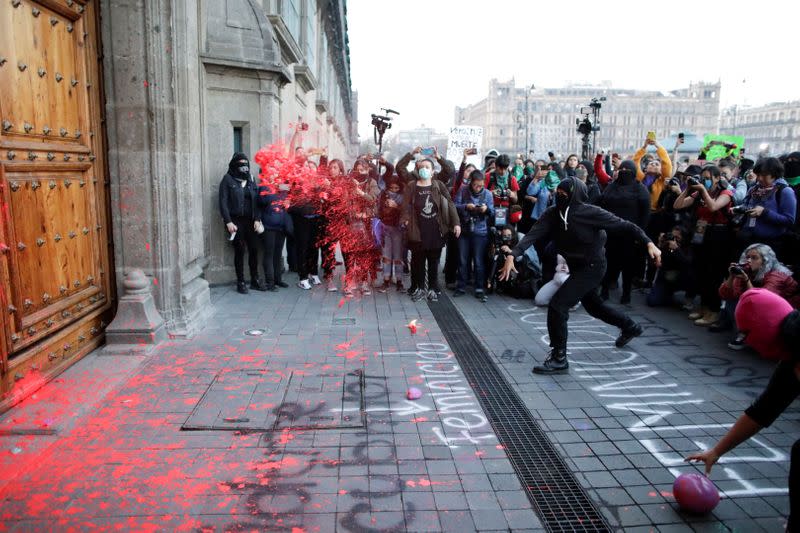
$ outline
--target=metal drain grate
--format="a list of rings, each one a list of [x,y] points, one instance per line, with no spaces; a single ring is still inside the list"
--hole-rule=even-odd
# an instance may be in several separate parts
[[[611,529],[538,424],[514,390],[509,385],[481,343],[471,330],[448,297],[443,295],[438,302],[429,304],[431,311],[471,385],[495,432],[528,495],[529,499],[547,528],[552,532],[575,531],[607,532]]]

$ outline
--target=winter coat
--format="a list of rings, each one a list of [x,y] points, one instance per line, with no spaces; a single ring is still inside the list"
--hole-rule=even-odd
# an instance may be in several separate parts
[[[437,206],[440,235],[444,237],[459,223],[458,213],[454,203],[451,198],[446,184],[438,180],[431,180],[431,200]],[[400,224],[407,224],[408,240],[412,242],[422,242],[416,214],[415,203],[417,196],[416,172],[409,173],[415,176],[415,180],[408,183],[405,188],[404,193],[403,212]],[[400,163],[396,168],[400,169]]]
[[[651,210],[656,210],[659,197],[665,186],[666,181],[672,176],[672,164],[669,155],[664,147],[657,146],[657,155],[661,162],[661,175],[654,178],[646,177],[641,168],[640,162],[646,152],[646,148],[641,148],[633,155],[633,160],[636,165],[637,175],[637,180],[644,183],[650,192],[651,206]]]
[[[780,296],[791,303],[793,307],[797,308],[800,303],[800,295],[798,295],[798,283],[791,275],[777,270],[773,270],[763,275],[763,282],[757,287],[766,289]],[[733,285],[731,288],[725,280],[719,287],[719,294],[721,299],[726,300],[738,300],[747,289],[747,287],[743,279],[737,276],[733,278]]]
[[[470,220],[474,219],[473,235],[487,235],[490,222],[494,215],[493,195],[487,189],[483,188],[476,196],[468,185],[461,188],[456,198],[455,203],[460,219],[462,230],[462,235],[467,233]],[[488,206],[486,213],[479,213],[467,211],[466,205],[471,203],[477,206],[482,205]]]
[[[287,219],[289,216],[286,211],[286,204],[287,192],[283,191],[275,192],[271,192],[269,188],[265,187],[259,187],[258,203],[261,211],[261,220],[266,230],[271,230],[286,231],[288,223]]]
[[[623,176],[612,182],[605,189],[598,204],[602,208],[623,219],[632,222],[643,229],[647,228],[650,216],[650,194],[642,183],[633,179],[627,179]]]
[[[454,179],[456,173],[454,164],[448,160],[441,157],[437,160],[441,167],[441,171],[433,173],[432,181],[441,181],[450,187]],[[398,161],[395,169],[399,177],[406,182],[418,179],[418,175],[415,170],[410,172],[407,169],[410,162],[414,159],[414,155],[408,153]]]
[[[577,178],[567,178],[573,180],[574,188],[566,213],[562,214],[555,206],[547,209],[539,220],[512,251],[515,257],[519,257],[529,246],[550,240],[555,241],[556,253],[561,254],[572,269],[595,262],[605,262],[605,253],[606,231],[627,232],[633,239],[646,243],[652,242],[640,227],[633,223],[620,218],[601,208],[587,203],[588,197],[586,185]]]
[[[240,181],[226,173],[222,179],[219,186],[219,210],[225,224],[230,223],[234,217],[242,217],[246,211],[244,190],[249,187],[250,193],[250,211],[253,215],[253,220],[257,219],[259,214],[257,200],[258,193],[256,183],[251,177],[243,188]]]
[[[757,197],[755,193],[759,190],[760,184],[750,190],[743,203],[748,209],[758,206],[765,207],[760,217],[755,217],[755,225],[751,226],[751,217],[745,217],[742,226],[742,230],[748,232],[753,240],[769,240],[778,238],[795,225],[796,209],[797,205],[795,192],[782,177],[773,184],[773,192],[762,198]],[[775,196],[780,190],[780,202]]]

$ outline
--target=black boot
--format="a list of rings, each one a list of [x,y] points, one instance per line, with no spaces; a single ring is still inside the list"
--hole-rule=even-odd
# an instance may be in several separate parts
[[[246,294],[250,291],[249,290],[245,281],[238,281],[237,284],[237,292],[241,293],[242,294]]]
[[[567,359],[566,348],[553,348],[545,361],[542,365],[538,365],[533,368],[532,372],[536,374],[567,374],[569,366]]]
[[[622,329],[619,336],[614,343],[617,348],[622,348],[627,344],[634,338],[640,336],[643,332],[643,328],[637,323],[631,321],[629,325]]]
[[[607,301],[609,298],[609,288],[604,286],[602,288],[600,292],[600,296],[603,301]]]
[[[624,291],[624,289],[620,300],[620,304],[626,305],[631,303],[631,295],[630,291]]]

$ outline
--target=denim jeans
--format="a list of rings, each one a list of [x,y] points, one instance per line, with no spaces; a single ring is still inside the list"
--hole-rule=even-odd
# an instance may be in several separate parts
[[[458,240],[460,256],[458,283],[458,288],[462,290],[465,288],[467,280],[467,274],[470,270],[469,266],[472,261],[474,261],[475,284],[474,285],[476,291],[481,291],[485,289],[486,275],[486,267],[485,263],[486,257],[486,250],[488,243],[488,235],[462,234]]]
[[[382,253],[383,257],[383,271],[384,279],[391,279],[393,267],[396,280],[400,280],[402,275],[402,268],[404,255],[403,231],[400,227],[394,226],[384,226],[384,241]]]

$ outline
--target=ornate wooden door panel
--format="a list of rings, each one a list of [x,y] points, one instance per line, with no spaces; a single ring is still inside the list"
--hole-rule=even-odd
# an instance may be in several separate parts
[[[0,384],[0,408],[14,402],[99,344],[110,301],[107,193],[102,124],[102,101],[96,6],[88,0],[4,0],[0,2],[0,109],[2,120],[0,135],[0,273],[3,277],[2,299],[2,380]]]

